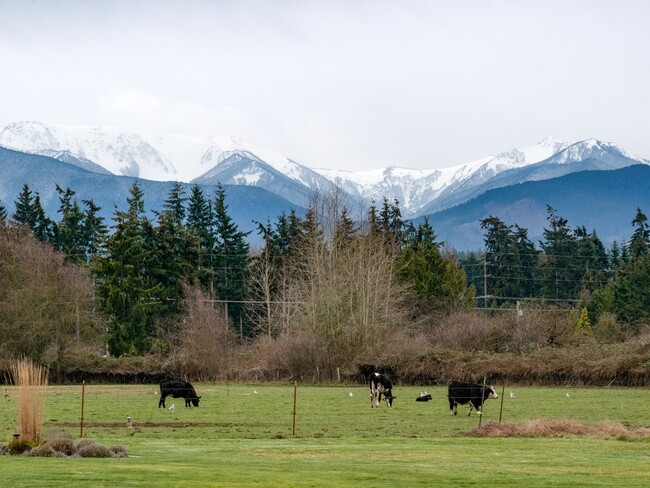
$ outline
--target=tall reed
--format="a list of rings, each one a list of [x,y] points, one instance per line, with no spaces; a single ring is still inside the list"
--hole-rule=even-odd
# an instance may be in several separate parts
[[[41,441],[45,400],[48,380],[48,372],[46,367],[35,364],[30,360],[24,358],[11,363],[11,371],[14,383],[18,388],[18,394],[17,407],[18,411],[17,422],[17,432],[21,434],[21,439],[37,443]]]

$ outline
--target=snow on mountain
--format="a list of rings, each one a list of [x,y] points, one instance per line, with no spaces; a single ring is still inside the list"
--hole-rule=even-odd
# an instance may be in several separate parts
[[[417,170],[389,167],[385,169],[359,172],[348,172],[333,170],[317,170],[349,193],[358,197],[377,200],[384,197],[397,199],[406,215],[412,215],[435,199],[461,189],[468,190],[479,185],[503,171],[528,165],[544,160],[566,147],[566,143],[556,141],[551,138],[545,138],[534,146],[523,149],[516,149],[480,159],[469,163],[437,170]]]
[[[173,165],[167,158],[139,136],[133,133],[115,128],[70,127],[47,125],[37,122],[18,122],[7,125],[0,133],[0,145],[22,151],[51,156],[52,151],[60,151],[77,156],[81,159],[98,164],[114,174],[160,180],[176,179],[177,172]]]
[[[633,154],[627,152],[615,143],[600,141],[596,139],[588,139],[570,145],[550,158],[547,162],[555,164],[565,164],[569,162],[580,161],[589,158],[597,159],[606,162],[616,159],[624,158],[628,160],[636,161],[642,164],[647,164],[648,161]]]
[[[573,163],[588,160],[597,162],[598,169],[615,169],[638,162],[649,164],[646,160],[630,154],[615,144],[591,139],[570,144],[546,138],[531,147],[511,150],[464,164],[440,169],[418,170],[390,166],[382,169],[355,172],[309,168],[275,152],[247,144],[231,137],[200,137],[175,134],[160,136],[142,136],[115,128],[96,128],[53,126],[35,122],[18,122],[9,125],[0,132],[0,145],[19,150],[50,156],[95,172],[109,171],[115,174],[161,181],[171,180],[209,184],[221,183],[262,187],[300,205],[306,205],[313,191],[330,192],[337,186],[356,202],[379,201],[384,198],[398,201],[405,217],[458,204],[488,189],[524,181],[550,178],[582,169]]]

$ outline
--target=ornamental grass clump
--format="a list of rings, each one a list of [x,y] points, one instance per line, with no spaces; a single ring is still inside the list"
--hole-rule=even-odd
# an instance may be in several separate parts
[[[31,443],[33,447],[39,444],[41,440],[45,399],[47,391],[48,373],[46,368],[24,358],[13,362],[10,369],[14,383],[18,389],[17,405],[18,409],[17,422],[17,431],[20,435],[20,441]]]

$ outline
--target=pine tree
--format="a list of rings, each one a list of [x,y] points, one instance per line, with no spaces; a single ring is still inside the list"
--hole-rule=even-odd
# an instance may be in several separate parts
[[[48,218],[41,203],[40,194],[35,192],[32,207],[33,224],[32,231],[35,237],[43,242],[51,243],[57,247],[58,241],[58,227],[52,220]]]
[[[539,265],[538,263],[539,253],[534,244],[528,237],[528,233],[527,229],[522,228],[515,224],[513,231],[514,245],[515,252],[517,256],[517,286],[515,292],[515,297],[538,297],[540,292],[539,285]]]
[[[249,324],[244,324],[244,302],[247,297],[247,286],[249,246],[246,240],[246,233],[239,231],[237,225],[228,213],[228,207],[225,201],[226,195],[222,186],[218,184],[214,205],[214,225],[216,269],[216,294],[222,300],[228,301],[228,314],[236,327],[241,327],[242,333],[249,335],[253,332]]]
[[[86,261],[91,262],[93,258],[102,252],[106,237],[108,234],[108,229],[104,222],[104,218],[98,214],[101,208],[94,203],[92,199],[82,200],[82,202],[86,208],[83,219],[83,233],[84,247],[86,255]]]
[[[648,224],[648,220],[644,213],[638,208],[632,223],[635,229],[629,243],[629,253],[632,260],[650,253],[650,225]]]
[[[34,220],[32,204],[33,204],[33,195],[28,185],[24,184],[20,192],[16,201],[14,202],[15,210],[12,216],[13,221],[17,224],[21,225],[25,225],[32,229],[34,225]]]
[[[64,190],[58,185],[55,186],[58,193],[60,202],[59,212],[62,216],[61,221],[57,224],[58,230],[58,240],[57,244],[59,249],[64,252],[69,259],[75,262],[86,262],[86,249],[87,245],[84,230],[84,213],[80,208],[75,197],[75,192],[68,188]]]
[[[604,286],[607,282],[607,273],[609,265],[606,252],[604,246],[595,231],[588,233],[585,227],[583,226],[574,230],[574,235],[576,239],[577,254],[575,264],[577,270],[582,270],[583,274],[581,281],[583,290],[589,294],[596,289]]]
[[[432,310],[445,311],[468,309],[473,306],[475,294],[473,287],[468,288],[465,271],[458,264],[454,255],[443,256],[435,237],[435,233],[426,219],[417,229],[415,242],[405,248],[396,264],[396,268],[402,281],[407,283],[416,302],[416,309],[421,313]]]
[[[356,231],[357,230],[353,220],[349,216],[347,207],[343,207],[335,225],[335,229],[333,239],[333,249],[340,249],[349,246],[353,239]]]
[[[636,259],[622,266],[613,285],[614,291],[614,300],[615,306],[619,319],[629,324],[634,332],[639,332],[642,326],[650,317],[650,253]]]
[[[542,291],[545,297],[553,299],[576,299],[584,271],[577,265],[577,251],[576,240],[568,226],[568,221],[557,215],[551,206],[547,204],[548,220],[551,227],[543,229],[544,240],[541,244],[545,260],[542,266],[543,278]]]
[[[214,237],[212,228],[213,222],[212,209],[211,202],[205,196],[200,186],[194,185],[191,190],[188,200],[187,215],[187,230],[192,237],[194,242],[198,269],[196,271],[198,279],[204,288],[210,289],[215,277],[213,262],[213,250],[215,246]]]
[[[97,291],[102,303],[102,307],[110,315],[109,347],[112,354],[118,356],[125,354],[139,355],[149,349],[152,328],[161,303],[156,300],[158,290],[156,286],[149,278],[148,266],[152,260],[152,227],[144,214],[144,196],[139,184],[134,182],[127,198],[128,210],[124,212],[115,210],[113,233],[107,240],[106,255],[97,258],[94,267],[98,282]]]
[[[513,297],[522,296],[523,291],[517,289],[518,281],[516,273],[520,271],[518,264],[518,255],[515,248],[515,243],[512,232],[512,228],[496,217],[490,216],[480,221],[480,227],[486,231],[484,240],[485,244],[485,281],[487,285],[487,294],[491,297],[499,298],[507,300]]]

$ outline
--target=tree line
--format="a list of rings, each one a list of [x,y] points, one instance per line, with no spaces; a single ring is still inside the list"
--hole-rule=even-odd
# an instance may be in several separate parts
[[[140,355],[154,350],[166,355],[192,335],[194,348],[206,345],[195,336],[201,319],[208,330],[217,321],[223,329],[214,341],[237,340],[239,344],[292,337],[303,353],[295,361],[312,360],[335,367],[383,347],[392,337],[432,328],[443,317],[477,308],[500,309],[524,300],[542,300],[547,304],[569,303],[589,311],[581,323],[612,313],[633,332],[641,331],[650,309],[650,227],[640,208],[632,221],[633,233],[629,241],[606,250],[595,231],[571,227],[549,205],[548,224],[538,248],[528,237],[528,231],[492,216],[479,221],[485,233],[485,247],[481,252],[457,253],[439,241],[427,218],[417,225],[402,218],[398,202],[386,199],[354,217],[337,194],[315,196],[303,217],[293,211],[266,222],[255,223],[263,245],[251,250],[247,238],[230,216],[223,186],[209,196],[196,184],[187,195],[181,183],[173,183],[160,211],[148,214],[142,189],[135,181],[126,199],[125,210],[114,209],[111,225],[98,216],[99,208],[89,199],[79,203],[74,190],[56,187],[60,202],[58,222],[45,215],[38,195],[24,185],[10,217],[0,204],[0,308],[1,347],[37,357],[49,349],[62,358],[76,340],[88,333],[106,343],[111,356]],[[33,271],[35,261],[48,272]]]
[[[646,216],[639,207],[631,221],[631,238],[623,243],[613,242],[608,250],[593,229],[590,233],[583,225],[574,228],[549,205],[547,209],[547,225],[543,230],[543,237],[538,246],[528,237],[528,230],[515,225],[508,225],[496,216],[490,216],[480,221],[481,228],[485,231],[485,249],[481,252],[463,254],[462,261],[470,282],[476,287],[481,306],[490,307],[506,307],[517,301],[536,299],[551,303],[570,303],[587,308],[591,322],[608,313],[614,314],[637,333],[645,323],[649,315],[650,295],[648,291],[650,283],[650,226]]]

